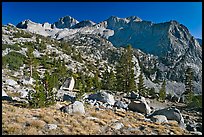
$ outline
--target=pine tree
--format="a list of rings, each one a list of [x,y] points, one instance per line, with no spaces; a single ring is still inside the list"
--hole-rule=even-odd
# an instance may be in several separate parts
[[[95,75],[94,76],[92,82],[93,80],[93,86],[94,86],[96,90],[100,90],[101,88],[101,83],[99,77],[99,71],[96,71]]]
[[[146,97],[147,95],[147,90],[145,88],[144,80],[142,72],[141,72],[139,76],[139,82],[137,87],[138,87],[139,94]]]
[[[87,92],[91,92],[93,86],[93,82],[91,77],[87,77],[86,80],[86,86],[85,91]]]
[[[115,90],[116,84],[116,80],[115,75],[113,71],[114,70],[111,70],[109,76],[108,75],[107,85],[107,89],[110,90]]]
[[[109,73],[107,68],[106,68],[102,75],[103,75],[101,82],[102,86],[102,89],[108,89],[108,85]]]
[[[165,100],[166,94],[166,81],[164,80],[162,84],[161,88],[159,92],[159,99],[163,101]]]
[[[193,77],[193,73],[191,68],[187,68],[185,76],[186,77],[185,80],[185,85],[186,91],[185,89],[185,94],[187,94],[191,92],[193,92],[193,82],[192,84]]]
[[[194,96],[193,89],[193,85],[192,81],[193,79],[193,75],[192,68],[188,67],[190,68],[187,68],[185,76],[185,89],[186,89],[184,93],[182,93],[187,95],[186,98],[188,104],[192,103],[193,98]]]
[[[27,53],[27,57],[26,64],[30,65],[29,66],[30,72],[30,79],[32,77],[33,67],[34,61],[34,57],[33,53],[34,49],[32,47],[28,47],[27,51],[26,55]]]
[[[131,90],[136,90],[135,78],[134,71],[133,66],[134,68],[134,63],[132,61],[133,55],[133,51],[131,45],[129,45],[125,48],[125,51],[122,55],[117,66],[116,65],[117,77],[116,75],[117,81],[117,88],[119,91],[128,92],[133,91]]]

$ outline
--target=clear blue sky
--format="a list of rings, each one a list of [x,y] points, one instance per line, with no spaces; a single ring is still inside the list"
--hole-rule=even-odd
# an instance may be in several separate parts
[[[122,18],[130,16],[137,16],[144,20],[151,21],[156,23],[163,22],[171,20],[176,20],[186,26],[190,31],[193,36],[197,38],[202,38],[202,2],[2,2],[2,23],[4,24],[11,23],[15,25],[20,22],[26,19],[29,19],[35,22],[42,23],[46,22],[53,23],[59,19],[59,18],[64,16],[69,15],[80,21],[88,19],[93,21],[97,23],[102,21],[113,15],[113,16],[117,16]]]

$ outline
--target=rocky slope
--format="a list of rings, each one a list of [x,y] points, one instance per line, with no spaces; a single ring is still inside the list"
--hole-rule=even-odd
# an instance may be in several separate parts
[[[38,109],[32,109],[20,108],[7,103],[8,102],[3,102],[2,107],[3,107],[2,112],[2,134],[5,135],[126,135],[130,134],[139,135],[154,135],[152,134],[161,135],[188,135],[193,134],[180,128],[177,123],[173,121],[168,123],[163,124],[159,123],[154,124],[145,120],[144,116],[140,115],[139,113],[127,112],[116,111],[106,110],[102,110],[98,111],[88,105],[87,104],[85,108],[86,112],[85,114],[78,114],[70,115],[59,111],[59,106],[65,104],[61,103],[58,103],[54,106],[46,108]]]
[[[88,27],[82,27],[78,29],[62,29],[56,28],[52,29],[48,23],[40,24],[28,21],[20,24],[27,24],[24,29],[20,29],[11,24],[2,27],[2,87],[3,99],[16,101],[9,103],[3,101],[3,128],[2,130],[4,134],[94,134],[170,134],[202,134],[202,113],[192,110],[172,109],[174,118],[173,123],[168,115],[160,117],[148,118],[146,114],[161,108],[166,108],[169,104],[179,106],[170,102],[159,103],[154,100],[149,100],[142,97],[138,100],[131,100],[126,94],[117,92],[112,95],[105,93],[101,96],[100,94],[91,94],[93,100],[89,99],[88,93],[81,101],[84,106],[82,115],[73,115],[69,114],[74,109],[81,110],[81,108],[77,109],[78,105],[73,107],[67,106],[58,102],[56,106],[51,106],[51,108],[33,109],[19,107],[19,102],[26,102],[25,98],[29,91],[34,90],[38,77],[34,76],[30,79],[28,74],[29,70],[28,66],[24,64],[27,57],[27,52],[29,45],[34,47],[33,55],[37,58],[40,65],[36,68],[39,78],[43,78],[46,70],[52,71],[53,67],[52,61],[55,59],[64,59],[66,67],[74,73],[81,72],[87,77],[92,76],[99,70],[99,78],[106,69],[111,69],[115,70],[115,66],[124,48],[115,47],[108,38],[110,33],[115,31],[105,28],[108,26],[99,27],[98,24]],[[154,87],[157,93],[159,91],[162,79],[167,77],[167,92],[173,91],[174,94],[181,94],[185,88],[183,82],[177,78],[173,81],[166,75],[172,71],[170,68],[174,65],[167,65],[165,61],[161,61],[160,57],[142,51],[138,49],[134,49],[133,54],[133,61],[135,65],[134,71],[137,79],[141,72],[145,74],[145,83],[147,87]],[[194,52],[197,51],[197,46],[191,45],[189,50],[183,58],[183,62],[179,60],[174,66],[183,71],[187,60],[194,63],[188,65],[194,66],[194,70],[200,70],[200,67],[195,63],[199,64],[199,57]],[[130,17],[125,19],[117,19],[116,21],[123,25],[128,22],[134,20],[139,23],[143,21],[135,17]],[[181,121],[187,125],[186,129],[182,129],[177,123]],[[153,120],[158,119],[167,122],[164,124],[158,123]],[[196,63],[192,61],[190,55],[195,56]],[[140,112],[131,111],[139,109],[134,105],[139,105]],[[58,37],[50,36],[56,32],[59,34]],[[131,93],[132,98],[138,98],[136,94]],[[174,75],[181,72],[175,69]],[[180,110],[183,117],[178,119],[177,114],[181,117]],[[67,34],[72,31],[72,36]],[[44,32],[47,36],[41,36]],[[198,83],[197,88],[202,87]],[[89,126],[94,125],[95,129]],[[82,58],[78,58],[80,53]]]
[[[18,24],[17,27],[25,29],[27,31],[36,33],[42,35],[74,43],[85,45],[87,45],[82,48],[92,45],[99,45],[99,46],[92,48],[97,52],[93,54],[94,59],[97,56],[104,56],[102,51],[106,51],[109,44],[116,47],[125,46],[130,43],[135,49],[135,59],[141,58],[137,61],[143,63],[147,73],[145,73],[147,86],[157,88],[155,80],[162,81],[163,79],[167,79],[168,92],[176,91],[176,94],[180,95],[184,90],[185,86],[184,83],[185,71],[187,67],[192,67],[194,75],[194,88],[195,93],[201,93],[202,89],[201,85],[202,81],[201,75],[202,71],[201,67],[202,63],[202,50],[197,40],[193,37],[185,26],[181,24],[176,21],[172,21],[161,23],[154,23],[150,21],[144,21],[138,17],[134,16],[123,18],[112,16],[106,20],[96,24],[90,21],[85,21],[79,22],[75,19],[69,16],[61,18],[58,22],[59,26],[53,27],[49,24],[40,24],[34,23],[30,21],[25,21]],[[136,70],[140,70],[141,66],[136,65],[135,68]],[[136,52],[141,52],[142,57]],[[82,52],[87,53],[84,48]],[[103,48],[101,45],[108,45]],[[109,50],[115,49],[114,47]],[[104,44],[103,41],[107,41]]]

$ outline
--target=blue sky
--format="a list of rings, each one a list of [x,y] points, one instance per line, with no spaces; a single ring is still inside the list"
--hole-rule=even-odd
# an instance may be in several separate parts
[[[176,20],[180,23],[186,26],[194,37],[198,38],[202,38],[202,2],[2,2],[2,23],[4,24],[11,23],[15,25],[20,22],[26,19],[29,19],[35,22],[42,23],[46,22],[53,23],[59,19],[59,18],[64,16],[69,15],[80,21],[88,19],[93,21],[97,23],[102,21],[113,15],[113,16],[117,16],[123,18],[130,16],[137,16],[144,20],[151,21],[156,23],[163,22],[171,20]]]

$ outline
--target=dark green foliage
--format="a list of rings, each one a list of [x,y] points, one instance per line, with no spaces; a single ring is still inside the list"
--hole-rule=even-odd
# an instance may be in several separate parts
[[[194,95],[192,99],[192,103],[191,101],[188,105],[190,107],[198,108],[202,108],[202,95]]]
[[[140,73],[139,78],[138,88],[139,94],[145,97],[146,97],[148,93],[147,92],[146,88],[145,87],[143,75],[144,74]]]
[[[36,84],[35,88],[36,92],[32,91],[29,91],[28,93],[28,97],[29,107],[34,108],[38,108],[45,107],[46,105],[46,96],[45,89],[41,83],[38,82],[40,81],[36,82]]]
[[[8,45],[10,44],[2,44],[2,50],[5,50],[7,48],[14,49],[12,50],[18,51],[22,49],[17,45],[19,44]]]
[[[77,61],[81,63],[83,62],[83,60],[80,52],[77,53],[73,52],[72,58]]]
[[[115,90],[116,86],[115,88],[116,84],[116,80],[114,72],[111,70],[108,80],[108,86],[109,88],[107,89],[111,90]]]
[[[73,51],[72,47],[70,46],[71,45],[64,41],[61,41],[59,46],[60,46],[64,53],[68,55],[72,55],[71,54]]]
[[[29,66],[30,72],[30,77],[32,77],[33,67],[35,63],[36,66],[37,62],[36,64],[35,59],[33,53],[34,49],[32,47],[28,47],[27,54],[26,52],[27,56],[27,59],[26,57],[25,63]]]
[[[161,88],[159,92],[159,99],[162,101],[164,101],[166,97],[166,81],[164,80],[162,84]]]
[[[99,71],[96,71],[96,72],[93,78],[92,77],[93,86],[95,90],[100,90],[101,88],[101,81],[99,79]]]
[[[117,84],[117,90],[125,92],[129,92],[133,90],[136,90],[136,87],[134,75],[134,71],[133,66],[134,68],[134,63],[132,61],[133,54],[132,47],[129,45],[128,45],[121,57],[117,66],[116,65],[116,70],[117,76],[116,74]]]
[[[191,92],[193,92],[193,85],[192,81],[193,79],[193,75],[192,68],[187,68],[185,76],[185,90],[186,88],[185,94],[187,94]]]
[[[44,51],[46,48],[46,44],[43,42],[42,42],[39,44],[38,45],[36,49],[40,52],[44,52]]]
[[[54,75],[50,75],[48,71],[46,71],[44,75],[44,77],[42,81],[42,83],[39,81],[36,82],[36,84],[35,88],[36,92],[32,92],[30,91],[28,95],[28,98],[29,106],[33,108],[38,108],[45,107],[51,105],[52,105],[56,102],[55,98],[56,100],[56,94],[53,90],[54,86],[55,88],[55,83],[57,83],[56,78],[56,76]]]
[[[19,37],[27,38],[31,38],[33,36],[27,32],[20,30],[16,33],[14,33],[14,38],[21,38]]]
[[[5,67],[7,64],[8,66],[8,68],[12,70],[17,70],[22,66],[25,59],[25,56],[20,53],[14,52],[9,52],[8,54],[3,57],[2,58],[2,64],[3,62],[2,66]]]
[[[86,92],[90,92],[94,89],[92,88],[93,86],[93,81],[91,77],[87,77],[86,80],[86,85],[85,90]]]

